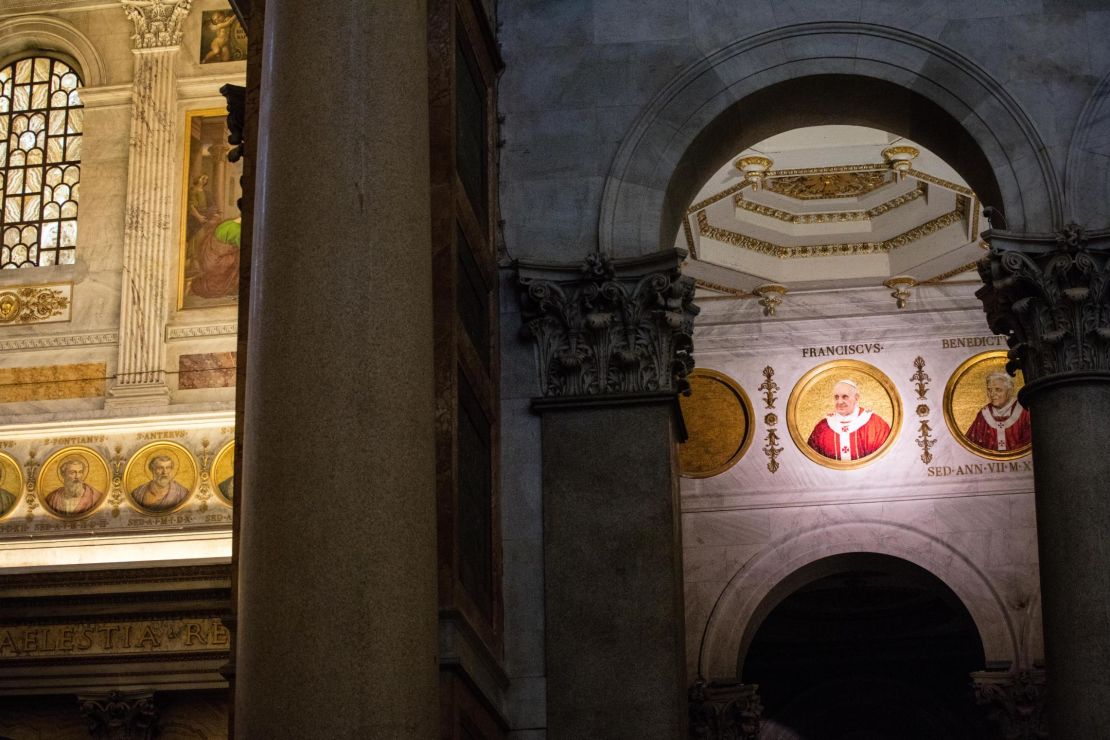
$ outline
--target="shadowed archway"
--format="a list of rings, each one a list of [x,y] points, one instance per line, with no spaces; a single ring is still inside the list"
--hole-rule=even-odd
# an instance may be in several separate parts
[[[742,664],[742,681],[759,685],[765,712],[764,740],[866,740],[897,737],[906,740],[982,740],[993,736],[974,704],[968,674],[984,667],[983,645],[969,611],[943,582],[923,568],[891,556],[868,553],[847,553],[816,561],[792,574],[770,593]]]

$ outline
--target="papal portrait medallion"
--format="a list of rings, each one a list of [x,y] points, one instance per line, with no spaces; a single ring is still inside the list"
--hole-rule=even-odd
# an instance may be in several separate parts
[[[1028,454],[1031,449],[1031,428],[1029,411],[1018,400],[1017,395],[1024,383],[1021,373],[1011,377],[1006,371],[1007,352],[1003,350],[977,354],[961,364],[951,376],[945,388],[943,409],[946,423],[951,433],[962,446],[979,456],[999,460],[1014,459]]]
[[[737,382],[723,373],[698,367],[688,377],[692,393],[679,398],[688,438],[678,449],[679,468],[682,476],[690,478],[705,478],[717,475],[729,469],[739,461],[750,445],[754,434],[753,411],[750,400]]]
[[[190,452],[180,444],[168,441],[157,441],[144,446],[131,456],[123,475],[123,487],[133,506],[141,512],[155,516],[168,514],[184,506],[193,492],[198,476],[197,466]]]
[[[234,440],[222,447],[215,457],[211,471],[211,481],[218,498],[228,505],[233,505],[234,487]]]
[[[897,392],[889,377],[872,365],[857,360],[840,360],[819,365],[803,375],[791,392],[787,407],[787,419],[790,435],[800,451],[813,461],[832,469],[852,469],[871,463],[885,453],[896,439],[902,420],[902,404]]]
[[[0,520],[10,516],[19,503],[23,489],[23,478],[22,471],[16,460],[6,453],[0,452]]]
[[[58,450],[46,459],[39,470],[36,491],[40,502],[46,511],[60,518],[74,520],[92,515],[105,501],[111,480],[107,465],[97,452],[87,447],[73,446]]]

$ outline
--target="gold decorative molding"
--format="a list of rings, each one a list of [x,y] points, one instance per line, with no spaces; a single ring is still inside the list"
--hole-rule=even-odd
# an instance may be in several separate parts
[[[919,403],[916,407],[916,413],[919,418],[919,435],[916,441],[922,452],[920,458],[924,464],[928,464],[934,459],[930,451],[935,444],[935,440],[931,436],[932,429],[927,418],[930,412],[930,407],[925,403],[928,390],[928,384],[932,378],[924,371],[926,362],[921,355],[914,359],[915,372],[909,379],[915,383],[915,389]]]
[[[700,279],[695,279],[695,284],[700,287],[719,292],[724,293],[737,298],[748,298],[753,297],[753,294],[745,292],[740,289]]]
[[[812,224],[868,221],[875,217],[921,197],[926,193],[923,185],[876,206],[866,210],[821,212],[813,213],[794,213],[743,199],[743,193],[734,194],[734,206],[744,210],[792,224]]]
[[[919,180],[929,183],[938,185],[958,193],[969,197],[973,197],[974,193],[971,189],[911,168],[906,174]]]
[[[785,176],[777,173],[767,179],[766,186],[767,190],[798,200],[836,199],[862,196],[888,183],[887,174],[880,172],[826,172],[812,175]]]
[[[956,208],[907,231],[880,242],[836,243],[790,247],[779,245],[722,228],[711,226],[704,210],[697,212],[699,235],[727,244],[783,259],[831,256],[887,253],[964,220],[969,205],[967,199],[957,199]]]
[[[691,215],[717,202],[737,193],[751,184],[745,181],[730,187],[715,195],[705,199],[691,206],[687,210],[687,216]]]
[[[0,288],[0,325],[18,325],[22,324],[67,321],[71,318],[72,283],[57,283],[37,286],[31,286]]]
[[[781,467],[776,458],[784,451],[779,442],[777,427],[778,419],[777,414],[773,413],[777,396],[775,395],[779,388],[778,384],[773,380],[775,372],[771,366],[765,366],[762,372],[765,381],[757,388],[764,393],[764,401],[767,412],[764,418],[764,422],[767,427],[766,445],[761,449],[768,458],[767,469],[773,474]]]
[[[120,506],[124,499],[123,488],[123,477],[127,458],[122,455],[122,445],[115,444],[113,457],[108,461],[111,473],[111,491],[109,496],[108,503],[112,507],[111,516],[117,519],[120,515]]]
[[[775,317],[777,306],[781,304],[787,291],[787,287],[776,284],[768,284],[755,288],[753,294],[759,297],[759,305],[763,307],[763,315],[767,317]]]
[[[906,307],[911,296],[910,289],[916,286],[917,282],[914,278],[906,276],[897,276],[884,281],[883,285],[892,290],[891,297],[895,298],[897,309],[903,309]]]
[[[978,261],[973,261],[920,282],[919,285],[936,285],[956,275],[977,269]],[[969,282],[981,282],[981,280],[977,279]]]
[[[211,467],[213,456],[210,446],[210,441],[206,438],[201,441],[201,449],[196,453],[200,474],[196,499],[201,503],[197,510],[202,513],[208,510],[208,499],[212,496],[211,475]]]
[[[777,415],[773,413],[768,413],[765,417],[765,422],[768,426],[767,433],[766,446],[763,447],[763,451],[769,459],[767,465],[768,470],[773,474],[779,469],[780,465],[776,458],[783,452],[783,448],[779,444],[779,439],[777,431],[774,425],[777,425]]]

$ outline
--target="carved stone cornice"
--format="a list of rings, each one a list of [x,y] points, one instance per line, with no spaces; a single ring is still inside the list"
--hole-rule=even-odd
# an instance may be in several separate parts
[[[1017,671],[984,671],[971,673],[976,701],[986,709],[989,718],[1005,740],[1043,740],[1049,736],[1045,708],[1046,691],[1045,684],[1045,671],[1034,669]]]
[[[150,740],[156,736],[158,721],[158,711],[153,701],[153,692],[126,692],[112,691],[102,695],[87,695],[79,697],[81,712],[88,722],[91,737],[101,740]]]
[[[989,254],[980,261],[978,269],[985,285],[975,293],[983,303],[989,325],[995,333],[1008,336],[1010,352],[1009,370],[1021,369],[1027,384],[1065,373],[1110,373],[1110,232],[1088,233],[1074,223],[1055,235],[1022,235],[994,230],[985,235],[992,245]]]
[[[193,0],[120,0],[123,10],[134,26],[135,32],[131,37],[136,49],[152,49],[176,47],[181,41],[183,30],[183,20],[188,15]]]
[[[593,253],[579,266],[516,263],[524,329],[537,343],[541,394],[546,397],[575,397],[653,392],[689,392],[686,376],[693,368],[692,342],[693,320],[699,309],[693,303],[695,280],[680,275],[679,266],[684,253],[676,249],[653,257],[617,260]]]
[[[759,698],[757,685],[734,682],[708,682],[699,678],[688,691],[689,707],[689,737],[693,740],[755,740],[759,737],[763,708]]]

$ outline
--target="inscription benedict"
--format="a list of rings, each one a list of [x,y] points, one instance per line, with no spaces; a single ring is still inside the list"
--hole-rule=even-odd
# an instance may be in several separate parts
[[[834,345],[802,348],[802,357],[821,357],[848,356],[862,354],[873,354],[880,353],[883,349],[883,345],[879,343],[858,343],[852,344]]]
[[[943,349],[973,348],[996,346],[1005,346],[1006,342],[1006,337],[997,335],[992,336],[965,337],[947,338],[941,340],[941,345]]]

